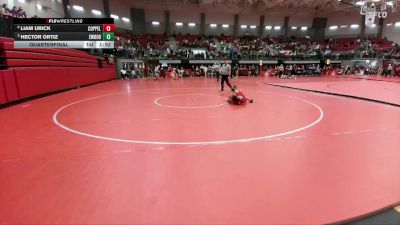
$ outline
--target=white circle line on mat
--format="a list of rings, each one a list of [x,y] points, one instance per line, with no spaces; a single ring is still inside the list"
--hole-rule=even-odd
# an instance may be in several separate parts
[[[284,96],[306,103],[318,109],[319,113],[319,117],[314,121],[305,126],[292,130],[271,135],[240,139],[228,140],[205,141],[191,142],[182,142],[160,141],[150,141],[136,140],[115,138],[102,136],[83,132],[75,130],[64,125],[58,120],[58,116],[60,112],[69,107],[75,105],[79,103],[96,99],[109,96],[124,94],[126,94],[122,92],[110,94],[97,96],[76,101],[63,106],[54,113],[52,118],[54,123],[61,128],[69,132],[79,135],[103,140],[119,142],[130,143],[142,144],[157,145],[215,145],[222,144],[239,143],[250,142],[260,140],[270,139],[296,133],[310,128],[316,125],[321,122],[324,117],[324,112],[322,108],[318,105],[310,101],[296,97],[270,92],[273,94]],[[263,91],[258,91],[264,93],[270,93]]]
[[[201,94],[184,94],[180,95],[174,95],[159,97],[154,100],[154,104],[158,105],[158,106],[171,108],[184,109],[194,109],[209,108],[213,108],[222,106],[227,105],[226,97],[222,96],[215,95]],[[210,96],[223,98],[225,101],[222,103],[214,105],[204,106],[177,106],[161,104],[159,101],[163,99],[175,97],[188,96]]]

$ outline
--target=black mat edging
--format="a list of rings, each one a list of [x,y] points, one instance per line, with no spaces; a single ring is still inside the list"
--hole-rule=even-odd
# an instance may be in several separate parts
[[[399,225],[400,223],[400,212],[398,212],[394,209],[390,209],[380,213],[358,220],[345,224],[348,225]]]
[[[359,100],[367,101],[372,102],[384,104],[397,107],[400,107],[400,104],[393,103],[374,99],[357,96],[351,95],[342,94],[329,92],[313,90],[301,88],[285,86],[283,85],[268,83],[264,83],[271,86],[272,86],[291,89],[303,91],[311,92],[315,93],[331,95],[343,97],[351,98]]]
[[[267,85],[277,87],[290,89],[309,92],[317,93],[322,94],[331,95],[356,99],[360,100],[365,101],[373,102],[388,105],[398,107],[400,107],[400,105],[398,104],[367,98],[350,95],[341,94],[328,92],[314,90],[299,88],[292,87],[281,85],[269,83],[264,83],[267,84]],[[386,207],[378,209],[373,212],[362,215],[352,218],[330,223],[327,224],[333,225],[342,224],[346,224],[369,218],[370,217],[384,212],[391,209],[396,206],[400,204],[400,202],[398,203],[392,204]]]
[[[378,225],[388,225],[391,223],[381,223],[377,224],[369,221],[369,218],[373,217],[380,214],[384,214],[385,212],[393,210],[394,211],[395,211],[393,208],[400,204],[400,203],[395,203],[397,204],[392,204],[386,207],[381,208],[376,210],[372,212],[357,216],[352,218],[346,219],[339,221],[326,224],[329,225],[342,225],[346,224],[346,225],[358,222],[364,222],[361,224],[369,225],[373,225],[371,224]]]
[[[371,81],[376,81],[387,82],[396,83],[400,83],[400,81],[395,81],[385,80],[381,80],[369,78],[355,77],[345,77],[335,76],[335,78],[346,79],[364,80]]]

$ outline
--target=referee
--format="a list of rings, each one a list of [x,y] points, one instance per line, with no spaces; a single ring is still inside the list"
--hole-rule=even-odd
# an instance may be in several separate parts
[[[223,92],[224,90],[224,82],[226,82],[228,86],[232,89],[232,85],[229,83],[229,79],[228,79],[231,74],[231,67],[226,60],[220,69],[221,81],[221,91],[219,92]]]

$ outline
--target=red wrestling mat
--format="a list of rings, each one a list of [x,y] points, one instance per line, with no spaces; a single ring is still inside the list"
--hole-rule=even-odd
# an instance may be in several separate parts
[[[153,80],[113,81],[32,101],[0,110],[0,224],[309,224],[325,224],[357,218],[400,202],[400,162],[400,108],[381,104],[334,96],[323,95],[257,84],[245,80],[233,81],[256,103],[243,106],[235,106],[224,104],[229,93],[220,94],[216,79]]]
[[[355,78],[349,78],[347,79],[319,78],[307,78],[310,80],[306,80],[306,78],[302,78],[290,81],[286,83],[283,80],[276,82],[272,80],[270,83],[282,86],[315,91],[346,95],[364,98],[400,105],[400,84],[394,81],[386,82],[383,80],[379,80]]]

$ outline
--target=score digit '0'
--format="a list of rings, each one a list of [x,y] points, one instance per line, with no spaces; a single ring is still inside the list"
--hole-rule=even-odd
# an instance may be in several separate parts
[[[111,32],[106,33],[108,32],[103,32],[103,41],[114,41],[114,34],[115,33]]]
[[[103,24],[103,32],[114,32],[114,24]]]

